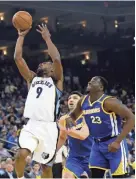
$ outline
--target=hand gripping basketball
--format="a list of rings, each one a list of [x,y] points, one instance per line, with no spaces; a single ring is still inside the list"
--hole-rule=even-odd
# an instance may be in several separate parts
[[[30,28],[24,31],[23,31],[19,29],[18,31],[18,35],[21,36],[25,37],[26,34],[30,31],[31,27]]]

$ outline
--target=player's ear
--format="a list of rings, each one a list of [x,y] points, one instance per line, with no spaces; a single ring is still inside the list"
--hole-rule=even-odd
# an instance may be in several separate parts
[[[103,85],[100,85],[100,90],[103,91],[104,89]]]

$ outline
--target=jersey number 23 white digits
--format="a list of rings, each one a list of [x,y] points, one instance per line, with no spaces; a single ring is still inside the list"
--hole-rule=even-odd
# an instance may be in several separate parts
[[[102,122],[99,116],[91,116],[90,118],[92,119],[92,123],[99,124],[103,123]]]

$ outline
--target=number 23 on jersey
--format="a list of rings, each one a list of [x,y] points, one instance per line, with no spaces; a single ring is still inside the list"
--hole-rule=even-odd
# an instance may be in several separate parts
[[[101,124],[102,122],[100,117],[98,116],[92,116],[90,117],[92,121],[92,123],[97,124]]]

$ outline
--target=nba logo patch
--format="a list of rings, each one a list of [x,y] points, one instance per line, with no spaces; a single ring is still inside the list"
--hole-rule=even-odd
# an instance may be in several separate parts
[[[49,158],[49,154],[48,154],[44,152],[42,154],[42,158],[44,159],[48,159]]]

